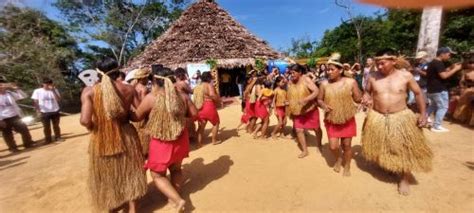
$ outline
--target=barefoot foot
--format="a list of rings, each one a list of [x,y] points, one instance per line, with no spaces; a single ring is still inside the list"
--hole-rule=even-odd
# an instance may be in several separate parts
[[[398,188],[399,194],[406,196],[410,195],[409,194],[409,184],[408,180],[404,179],[402,179],[399,184]]]
[[[310,154],[307,152],[302,152],[299,156],[298,154],[298,158],[304,158]]]
[[[184,208],[186,203],[184,200],[179,201],[176,205],[176,209],[178,213],[184,212]]]
[[[344,166],[343,176],[347,177],[351,176],[350,167],[351,166]]]
[[[341,169],[342,159],[343,158],[339,158],[339,160],[338,158],[333,168],[333,170],[337,173],[339,173]]]

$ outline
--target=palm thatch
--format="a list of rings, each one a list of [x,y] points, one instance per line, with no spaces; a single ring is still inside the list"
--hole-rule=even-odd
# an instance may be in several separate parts
[[[216,59],[218,68],[231,68],[243,65],[255,64],[255,58],[271,59],[275,59],[279,57],[279,53],[274,50],[264,41],[251,34],[247,29],[231,17],[228,13],[212,0],[201,0],[191,5],[171,27],[161,36],[146,47],[143,53],[132,60],[129,64],[128,68],[149,67],[153,64],[162,64],[171,68],[184,67],[189,63],[204,63],[209,59]]]

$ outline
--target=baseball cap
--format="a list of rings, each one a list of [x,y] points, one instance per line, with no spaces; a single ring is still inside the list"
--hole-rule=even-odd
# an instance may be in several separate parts
[[[420,59],[425,57],[429,55],[428,54],[426,51],[420,51],[416,53],[415,59]]]
[[[441,54],[442,54],[446,53],[457,54],[456,52],[452,51],[452,49],[448,47],[442,47],[438,49],[436,55],[437,53],[437,56]]]

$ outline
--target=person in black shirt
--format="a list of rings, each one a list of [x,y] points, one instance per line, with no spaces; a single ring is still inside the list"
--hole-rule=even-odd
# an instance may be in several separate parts
[[[448,132],[449,130],[441,126],[444,117],[448,109],[449,103],[449,98],[448,89],[446,85],[446,79],[452,76],[456,73],[461,70],[461,64],[459,63],[455,64],[447,69],[443,63],[451,58],[451,54],[456,54],[448,47],[443,47],[438,49],[435,59],[428,64],[427,73],[427,95],[430,102],[427,112],[428,116],[435,111],[435,117],[433,125],[430,131],[437,132]]]

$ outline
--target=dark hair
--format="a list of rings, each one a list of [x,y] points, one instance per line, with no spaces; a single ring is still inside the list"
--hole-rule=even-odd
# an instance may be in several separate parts
[[[379,57],[385,55],[393,56],[397,56],[398,55],[395,50],[394,50],[390,48],[386,48],[384,49],[383,49],[379,51],[376,53],[376,57]]]
[[[154,64],[152,65],[151,66],[152,74],[154,75],[158,75],[159,71],[163,69],[165,67],[161,64]]]
[[[126,74],[123,72],[119,72],[119,77],[123,79],[123,81],[126,77]]]
[[[265,80],[263,83],[264,87],[267,88],[272,88],[272,82],[269,80]]]
[[[185,79],[186,75],[187,75],[187,71],[185,69],[181,68],[177,68],[175,71],[175,76],[176,78],[181,80]]]
[[[210,83],[212,80],[212,76],[210,72],[208,71],[204,72],[201,74],[201,81],[203,82]]]
[[[295,71],[299,73],[304,74],[306,73],[306,71],[305,67],[301,66],[303,65],[298,64],[294,64],[290,66],[289,69],[290,70]]]
[[[175,77],[174,79],[174,74],[172,70],[168,68],[163,68],[159,70],[154,74],[162,77],[166,77],[169,78],[174,84],[176,81]],[[158,86],[163,87],[164,85],[164,81],[163,79],[159,79],[155,78],[155,82]]]
[[[42,79],[42,83],[45,84],[52,84],[53,82],[54,81],[50,78],[46,77]]]
[[[108,57],[106,57],[96,62],[96,67],[101,71],[107,74],[111,79],[116,80],[119,76],[120,78],[120,71],[117,69],[119,66],[116,60],[112,58]]]
[[[278,85],[283,79],[284,81],[284,77],[280,76],[278,76],[275,80],[273,89],[276,89],[274,88],[278,87]]]

